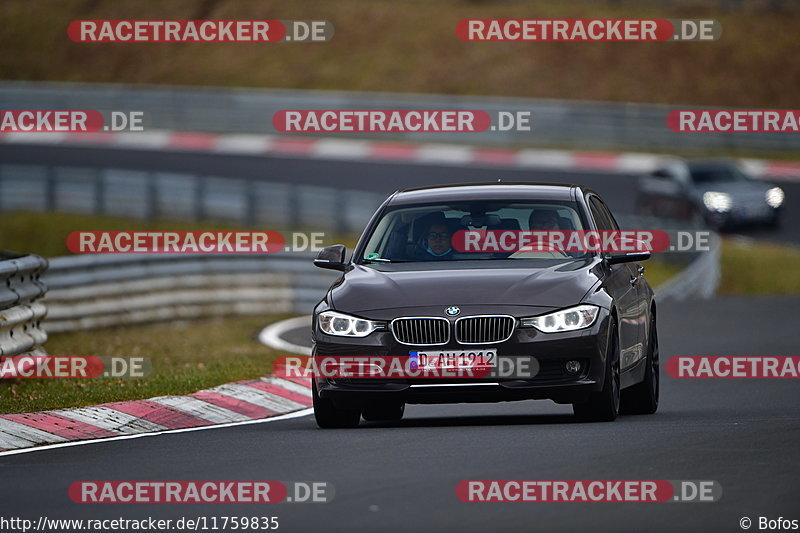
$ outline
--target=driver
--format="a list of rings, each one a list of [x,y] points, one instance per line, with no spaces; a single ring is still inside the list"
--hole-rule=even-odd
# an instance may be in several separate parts
[[[452,257],[453,251],[451,240],[452,233],[446,224],[442,222],[433,222],[423,234],[418,247],[420,251],[417,255],[420,260],[436,260],[449,259]]]

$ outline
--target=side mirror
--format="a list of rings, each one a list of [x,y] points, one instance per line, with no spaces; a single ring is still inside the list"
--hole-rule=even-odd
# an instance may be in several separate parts
[[[325,248],[320,251],[317,257],[314,261],[314,265],[321,268],[331,269],[340,271],[344,271],[346,267],[345,261],[346,247],[341,244],[336,244]]]
[[[631,252],[629,253],[608,254],[604,257],[610,265],[623,263],[644,261],[651,257],[651,252]]]

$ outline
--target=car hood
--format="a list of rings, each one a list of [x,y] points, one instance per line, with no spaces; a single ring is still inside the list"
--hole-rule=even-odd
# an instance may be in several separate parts
[[[541,268],[455,268],[416,270],[380,270],[356,264],[330,292],[334,309],[352,313],[409,307],[486,305],[505,306],[523,306],[559,308],[577,304],[598,280],[590,268],[591,260],[578,260]]]

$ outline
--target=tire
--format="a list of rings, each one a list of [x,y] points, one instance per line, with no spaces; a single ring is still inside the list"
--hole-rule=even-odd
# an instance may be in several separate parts
[[[398,403],[376,403],[365,406],[362,411],[362,417],[367,421],[397,421],[402,419],[404,413],[405,403],[400,402]]]
[[[646,358],[646,368],[644,378],[642,382],[623,391],[621,397],[620,412],[624,414],[654,414],[658,409],[660,386],[659,354],[656,319],[654,314],[650,320],[648,352]]]
[[[573,403],[573,412],[579,420],[587,422],[605,422],[614,421],[619,413],[620,401],[620,368],[619,345],[616,322],[612,322],[609,334],[609,342],[607,351],[604,383],[602,391],[591,393],[588,401],[580,403]]]
[[[321,429],[346,428],[352,428],[357,427],[360,421],[361,413],[361,409],[340,409],[335,406],[332,400],[324,398],[320,398],[318,392],[315,380],[312,380],[312,393],[314,413],[317,424]]]

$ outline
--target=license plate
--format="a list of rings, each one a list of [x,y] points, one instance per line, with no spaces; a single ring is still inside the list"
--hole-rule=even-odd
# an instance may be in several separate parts
[[[421,352],[410,352],[411,359],[416,359],[420,368],[425,369],[455,369],[478,368],[495,368],[497,365],[497,355],[496,350],[466,350],[461,351]]]

